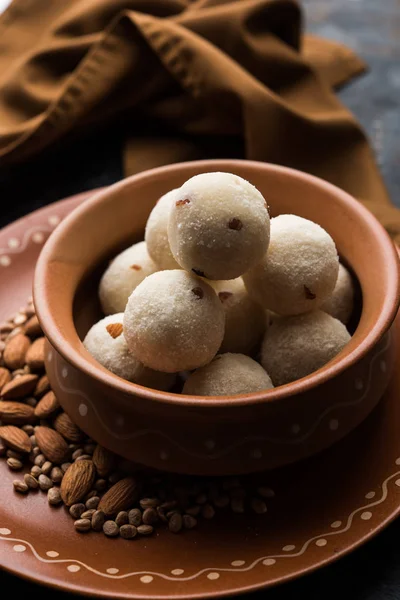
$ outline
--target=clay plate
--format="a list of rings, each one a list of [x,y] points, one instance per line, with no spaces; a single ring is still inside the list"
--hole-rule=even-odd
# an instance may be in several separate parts
[[[351,434],[327,451],[304,462],[264,475],[257,475],[257,480],[271,488],[276,495],[268,501],[268,513],[263,516],[221,514],[210,522],[203,522],[199,529],[176,536],[164,531],[154,538],[129,541],[108,539],[99,534],[80,535],[74,531],[72,521],[63,509],[49,508],[45,495],[31,494],[27,499],[14,494],[11,483],[15,476],[0,460],[0,565],[15,574],[66,590],[95,595],[125,598],[201,598],[222,596],[267,587],[305,574],[344,555],[373,536],[400,513],[400,438],[398,434],[400,377],[399,371],[394,376],[382,401],[366,421]],[[30,292],[35,261],[43,243],[59,220],[87,196],[86,194],[51,205],[17,222],[0,232],[0,319],[7,317],[24,304]],[[400,322],[399,316],[391,332],[399,352]],[[375,367],[384,371],[388,365],[377,356]]]

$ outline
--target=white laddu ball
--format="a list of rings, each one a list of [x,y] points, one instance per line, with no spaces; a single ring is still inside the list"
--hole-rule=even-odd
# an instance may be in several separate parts
[[[350,336],[345,326],[338,320],[319,310],[295,316],[275,318],[267,330],[263,341],[261,355],[261,363],[270,376],[275,386],[286,384],[306,376],[320,368],[336,356],[350,340]]]
[[[149,275],[160,270],[148,254],[145,242],[139,242],[126,249],[114,258],[106,270],[101,279],[99,289],[99,296],[103,312],[107,315],[125,311],[124,310],[129,297],[133,290]]]
[[[168,270],[156,273],[145,279],[134,291],[129,298],[124,315],[124,332],[129,347],[135,357],[149,367],[166,372],[175,372],[194,369],[209,363],[218,351],[224,337],[225,314],[221,303],[214,291],[206,282],[193,274],[180,270]]]
[[[169,242],[173,256],[182,268],[212,280],[234,279],[240,276],[252,266],[260,262],[268,247],[269,239],[270,221],[267,204],[261,193],[249,182],[236,175],[220,172],[199,174],[186,181],[178,191],[171,208],[168,230]]]
[[[248,354],[254,349],[264,334],[267,322],[267,315],[265,310],[250,297],[246,289],[242,278],[238,278],[233,280],[219,281],[210,281],[210,284],[216,292],[222,304],[225,314],[225,332],[223,341],[219,351],[222,353],[231,353]]]
[[[158,266],[160,270],[163,269],[179,269],[180,267],[172,255],[168,239],[168,224],[171,207],[177,190],[172,190],[160,198],[151,213],[146,224],[145,235],[145,240],[148,252],[150,256]]]
[[[211,363],[195,371],[189,376],[184,385],[182,393],[190,395],[209,396],[214,396],[244,394],[271,389],[273,386],[270,377],[262,367],[253,359],[243,354],[228,353],[217,355]]]
[[[176,378],[169,373],[164,373],[147,368],[135,358],[129,350],[126,341],[123,331],[123,313],[113,315],[110,315],[104,318],[91,327],[86,336],[83,343],[88,352],[102,365],[117,376],[134,383],[160,390],[167,390],[171,388]]]
[[[348,323],[352,314],[354,306],[354,284],[351,276],[348,270],[340,263],[337,281],[334,289],[330,297],[322,304],[321,309],[339,320],[344,324]]]
[[[316,223],[294,215],[286,214],[271,219],[271,237],[268,251],[259,264],[248,271],[243,278],[248,292],[266,308],[282,315],[295,315],[317,309],[332,293],[337,279],[339,262],[335,244],[330,235]]]

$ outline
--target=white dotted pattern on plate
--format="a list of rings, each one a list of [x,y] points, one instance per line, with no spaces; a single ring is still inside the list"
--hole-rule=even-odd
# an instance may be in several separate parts
[[[206,452],[197,452],[184,447],[178,442],[170,437],[162,431],[148,429],[125,433],[123,429],[124,423],[122,416],[117,416],[114,420],[117,431],[111,428],[103,419],[89,397],[81,391],[67,386],[69,371],[65,364],[57,365],[56,374],[60,388],[66,393],[81,398],[78,410],[82,417],[86,416],[90,407],[90,414],[95,416],[105,431],[115,438],[121,440],[131,440],[150,435],[156,436],[163,439],[181,452],[196,458],[207,459],[216,459],[226,455],[241,446],[250,446],[248,456],[256,461],[263,457],[263,451],[261,447],[253,444],[263,442],[286,444],[301,444],[313,434],[329,413],[340,408],[348,408],[360,404],[369,392],[372,380],[372,369],[374,364],[389,347],[391,335],[389,331],[383,347],[379,348],[377,352],[370,361],[367,379],[364,381],[359,378],[355,379],[354,388],[363,392],[357,399],[346,402],[340,402],[324,410],[310,428],[300,435],[302,428],[299,423],[292,424],[290,428],[290,437],[286,439],[276,439],[268,437],[250,436],[238,441],[227,447],[219,449],[216,439],[204,439],[203,446]],[[330,418],[326,425],[329,431],[336,432],[340,427],[340,422],[338,418]],[[170,449],[166,446],[160,448],[159,455],[161,460],[166,461],[170,459]],[[386,368],[386,361],[380,360],[380,369]]]
[[[21,240],[16,237],[12,237],[7,240],[7,248],[0,248],[0,267],[9,267],[12,263],[11,255],[23,253],[27,248],[31,240],[35,244],[43,244],[47,237],[59,223],[61,220],[58,215],[53,215],[48,218],[49,226],[41,227],[36,226],[29,229],[24,232]]]
[[[277,561],[302,556],[312,544],[322,550],[329,545],[329,538],[348,531],[354,521],[358,517],[363,521],[370,521],[373,517],[372,508],[382,504],[388,496],[388,483],[393,480],[395,485],[400,487],[400,471],[397,471],[384,480],[381,486],[381,494],[380,498],[354,510],[347,518],[345,524],[338,520],[332,522],[329,531],[309,539],[296,551],[295,544],[288,544],[282,547],[283,554],[278,554],[271,556],[261,557],[248,564],[240,558],[230,561],[230,567],[223,567],[219,568],[213,567],[205,568],[191,575],[185,575],[184,568],[175,568],[169,574],[152,572],[133,572],[120,574],[120,569],[115,566],[109,567],[103,572],[96,569],[78,560],[59,558],[60,552],[53,550],[46,551],[47,558],[42,557],[28,541],[12,538],[10,529],[6,527],[0,527],[0,540],[11,541],[13,551],[17,554],[23,555],[29,549],[40,562],[55,564],[53,563],[65,564],[69,574],[77,573],[83,568],[102,577],[117,579],[124,579],[129,577],[138,576],[141,583],[146,584],[153,583],[155,576],[168,581],[188,581],[193,580],[203,575],[210,581],[218,580],[225,572],[247,572],[260,564],[266,567],[273,567]],[[368,492],[365,497],[370,500],[376,496],[376,492]],[[400,464],[400,457],[395,461],[396,465]]]

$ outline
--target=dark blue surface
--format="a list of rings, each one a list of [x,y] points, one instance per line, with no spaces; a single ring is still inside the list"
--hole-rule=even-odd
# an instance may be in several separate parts
[[[341,42],[353,49],[362,57],[369,66],[369,72],[338,92],[341,99],[357,117],[368,134],[392,201],[400,207],[400,0],[303,0],[302,4],[305,8],[306,28],[310,31],[323,37]]]
[[[370,72],[339,92],[341,99],[356,114],[368,133],[392,199],[400,208],[400,0],[303,0],[307,18],[307,29],[322,36],[343,42],[354,49],[370,66]],[[114,182],[122,177],[121,159],[123,135],[122,128],[116,127],[111,131],[99,131],[76,143],[71,143],[9,173],[0,173],[0,186],[3,206],[7,205],[7,210],[0,211],[0,227],[41,206],[75,193]],[[400,521],[398,520],[371,542],[345,559],[312,575],[287,585],[247,597],[256,598],[266,597],[271,600],[331,600],[339,598],[357,600],[400,600]],[[1,573],[0,578],[0,591],[11,583],[14,597],[38,593],[43,600],[70,598],[69,595],[45,589],[38,591],[34,585]]]

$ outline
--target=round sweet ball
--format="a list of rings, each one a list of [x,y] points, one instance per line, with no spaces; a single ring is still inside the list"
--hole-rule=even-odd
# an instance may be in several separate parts
[[[338,320],[322,311],[318,310],[301,315],[275,318],[267,330],[263,341],[261,355],[261,363],[270,376],[275,386],[286,384],[306,376],[320,368],[336,356],[350,340],[350,336],[345,326]]]
[[[168,373],[164,373],[147,368],[134,357],[129,350],[126,341],[123,331],[123,313],[111,315],[104,318],[91,327],[86,336],[83,343],[87,351],[104,367],[116,375],[131,382],[156,389],[163,390],[167,390],[171,388],[175,381],[175,377]]]
[[[262,366],[251,358],[243,354],[228,353],[217,355],[211,363],[197,370],[189,376],[184,385],[182,393],[187,395],[210,396],[217,396],[243,394],[271,389],[273,385],[269,376]]]
[[[166,372],[175,372],[195,369],[210,362],[217,352],[224,337],[225,314],[221,303],[214,291],[206,282],[193,274],[180,270],[166,270],[154,274],[145,279],[134,291],[129,298],[124,315],[124,332],[129,348],[137,359],[151,368]]]
[[[148,219],[145,231],[145,240],[148,252],[150,256],[160,269],[179,269],[180,267],[172,255],[168,239],[168,224],[171,207],[176,194],[176,190],[172,190],[160,198],[151,213]]]
[[[182,268],[212,280],[234,279],[240,276],[252,266],[260,261],[268,248],[270,227],[270,221],[267,204],[261,193],[249,182],[236,175],[220,172],[199,174],[186,181],[178,191],[172,206],[169,220],[168,233],[171,250],[176,260]]]
[[[115,257],[106,270],[101,279],[99,289],[99,296],[103,312],[107,315],[125,311],[124,310],[129,297],[133,290],[149,275],[159,270],[157,266],[148,254],[145,242],[140,242],[128,248]]]
[[[271,237],[268,251],[259,264],[248,271],[243,277],[248,292],[266,308],[282,315],[295,315],[318,309],[330,295],[334,289],[338,274],[338,257],[334,241],[324,229],[312,221],[294,215],[287,214],[271,219]]]
[[[229,353],[249,354],[255,348],[265,332],[267,321],[267,315],[265,310],[250,297],[246,289],[242,278],[238,278],[233,280],[219,281],[210,281],[210,284],[216,292],[222,304],[225,314],[225,332],[223,341],[219,351],[222,353]]]
[[[348,270],[340,263],[337,281],[334,289],[330,297],[322,304],[321,309],[339,320],[344,324],[348,323],[352,314],[354,306],[354,284],[351,276]]]

